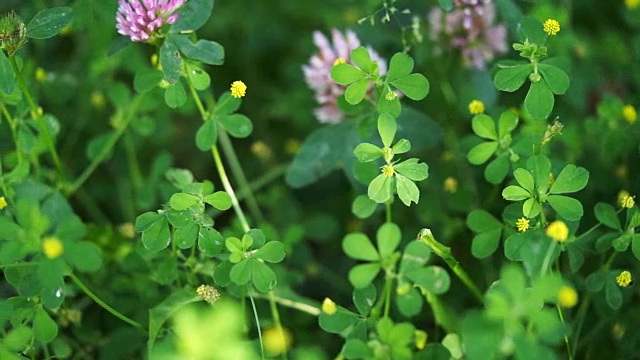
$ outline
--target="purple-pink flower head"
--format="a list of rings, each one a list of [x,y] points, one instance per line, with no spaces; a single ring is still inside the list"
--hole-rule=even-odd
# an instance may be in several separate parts
[[[487,61],[492,61],[496,53],[502,53],[507,51],[506,36],[506,27],[502,24],[494,26],[495,14],[494,5],[488,0],[455,0],[456,7],[454,11],[445,14],[438,6],[429,13],[429,19],[432,40],[440,42],[448,42],[448,46],[460,50],[464,64],[479,69],[485,69]]]
[[[306,82],[311,89],[315,91],[315,96],[316,100],[320,106],[313,111],[319,121],[323,123],[337,123],[342,120],[343,115],[337,105],[337,98],[344,93],[345,87],[339,85],[332,81],[330,74],[332,67],[338,62],[345,62],[351,64],[350,57],[350,51],[360,46],[360,42],[356,35],[353,31],[347,30],[344,35],[336,29],[332,29],[332,42],[323,34],[319,31],[313,32],[313,40],[319,51],[310,58],[309,64],[302,66]],[[386,74],[386,63],[374,50],[368,48],[372,60],[377,62],[380,75]]]
[[[187,1],[185,0],[119,0],[116,18],[117,22],[116,27],[120,34],[130,37],[132,41],[147,41],[152,38],[159,28],[166,24],[172,24],[178,19],[178,14],[173,13]]]

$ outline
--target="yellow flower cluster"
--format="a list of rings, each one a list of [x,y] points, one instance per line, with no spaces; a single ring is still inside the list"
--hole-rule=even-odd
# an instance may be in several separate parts
[[[560,25],[558,21],[554,19],[547,19],[543,24],[543,31],[549,35],[556,35],[560,30]]]
[[[627,208],[629,209],[634,207],[635,206],[635,202],[634,197],[630,195],[629,196],[628,192],[626,196],[621,196],[620,200],[620,204],[622,208]]]
[[[523,232],[529,229],[530,225],[530,220],[523,217],[523,218],[518,219],[516,222],[516,226],[518,231]]]
[[[346,62],[345,58],[339,57],[334,61],[333,66],[335,66],[341,64],[347,63]]]
[[[562,243],[567,240],[569,234],[569,230],[567,226],[564,222],[560,220],[556,220],[548,225],[546,229],[546,234],[555,241]]]
[[[207,285],[200,285],[196,290],[196,292],[202,299],[211,304],[212,304],[217,301],[220,297],[220,293],[213,286]]]
[[[474,100],[470,102],[468,106],[469,112],[473,115],[484,113],[485,109],[484,103],[478,100]]]
[[[616,278],[616,281],[618,285],[622,287],[626,287],[630,285],[633,281],[632,277],[630,272],[625,270],[626,271],[622,271]]]
[[[230,92],[231,90],[231,95],[236,98],[240,98],[245,96],[246,94],[247,86],[241,81],[234,81],[231,85]]]
[[[392,165],[388,165],[388,164],[382,166],[382,174],[383,174],[388,177],[390,177],[394,175],[395,171]]]

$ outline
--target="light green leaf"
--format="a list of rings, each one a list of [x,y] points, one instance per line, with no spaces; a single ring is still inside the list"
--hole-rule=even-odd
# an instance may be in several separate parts
[[[428,165],[425,163],[418,163],[418,159],[412,158],[398,164],[394,166],[395,171],[400,174],[414,181],[422,181],[428,177]]]
[[[194,195],[186,193],[177,193],[172,195],[169,202],[172,209],[179,211],[185,210],[200,203],[200,198]]]
[[[142,232],[146,231],[155,223],[165,218],[165,216],[156,212],[148,212],[140,215],[136,218],[135,224],[135,228],[137,232]],[[0,234],[0,238],[2,238],[1,236]]]
[[[576,166],[572,164],[567,164],[562,170],[554,182],[549,191],[552,194],[573,193],[581,190],[585,188],[589,179],[589,172],[584,168]]]
[[[391,196],[393,177],[389,177],[383,174],[379,174],[369,185],[368,190],[368,195],[370,199],[378,203],[383,203],[387,201]]]
[[[219,191],[208,195],[203,198],[203,201],[219,210],[223,211],[229,209],[232,205],[231,198],[227,192],[223,191]]]
[[[552,92],[544,81],[533,82],[525,98],[524,105],[526,111],[536,120],[545,120],[550,114],[554,105],[554,97]]]
[[[491,183],[496,185],[502,182],[506,176],[509,170],[511,162],[509,158],[511,156],[507,151],[491,161],[485,169],[484,174],[486,180]]]
[[[193,223],[189,226],[175,229],[173,238],[175,243],[178,248],[183,249],[187,249],[192,247],[195,243],[197,239],[199,227],[197,223]]]
[[[58,331],[58,327],[56,323],[43,308],[39,308],[36,312],[34,319],[33,326],[33,332],[35,339],[41,342],[46,344],[51,342],[57,337]]]
[[[361,143],[355,148],[354,153],[360,162],[366,162],[373,161],[379,158],[383,155],[383,150],[375,145],[368,143]]]
[[[400,174],[396,174],[396,190],[398,195],[401,200],[406,206],[410,206],[412,201],[417,204],[419,200],[420,191],[414,182],[408,178]]]
[[[347,85],[355,82],[359,80],[363,79],[367,76],[365,72],[349,64],[344,63],[338,64],[332,67],[331,72],[331,79],[336,83],[340,85]]]
[[[394,154],[402,154],[407,152],[411,150],[411,143],[406,139],[400,139],[392,148]]]
[[[496,140],[498,139],[496,131],[495,124],[492,118],[485,114],[477,114],[472,120],[472,128],[475,134],[482,138],[490,140]]]
[[[363,288],[371,284],[380,270],[380,265],[377,263],[369,263],[365,264],[357,265],[350,270],[348,276],[350,283],[356,288]]]
[[[430,266],[425,268],[418,268],[410,271],[405,275],[416,284],[422,287],[428,291],[436,295],[445,293],[449,289],[450,283],[450,278],[447,272],[442,268],[438,266]]]
[[[389,222],[385,222],[378,230],[376,236],[377,243],[379,252],[381,257],[385,258],[393,254],[396,250],[401,240],[401,231],[398,225],[394,223]]]
[[[354,105],[358,104],[363,100],[365,96],[369,86],[369,79],[365,78],[355,82],[348,86],[344,93],[345,99],[349,104]]]
[[[7,94],[11,94],[15,87],[15,75],[11,63],[5,54],[4,51],[0,51],[0,90]]]
[[[166,248],[169,244],[171,240],[171,236],[167,219],[163,216],[161,220],[155,222],[146,230],[142,233],[141,239],[143,244],[149,251],[153,252],[157,252]]]
[[[378,261],[380,258],[378,252],[370,240],[365,234],[358,232],[354,232],[345,236],[342,243],[342,248],[346,255],[351,258],[356,260],[373,261]]]
[[[533,70],[533,65],[529,64],[523,64],[519,65],[504,67],[497,72],[494,79],[494,83],[497,89],[508,92],[513,92],[517,90],[522,86],[529,75]]]
[[[277,241],[269,241],[256,251],[253,255],[255,257],[271,263],[278,263],[282,261],[286,255],[285,252],[284,246],[281,242]]]
[[[494,153],[498,147],[498,142],[494,141],[490,141],[481,143],[473,147],[467,154],[467,158],[470,163],[474,165],[480,165],[486,162]]]
[[[539,202],[533,198],[528,198],[523,204],[523,215],[528,218],[532,218],[537,216],[541,211],[541,206]]]
[[[211,80],[209,74],[200,68],[194,65],[190,64],[187,69],[188,75],[189,80],[195,89],[201,91],[205,90],[210,87]]]
[[[396,119],[391,115],[387,113],[379,115],[377,123],[378,131],[385,147],[389,148],[392,144],[396,133],[397,128]]]
[[[565,196],[559,195],[550,195],[547,197],[547,201],[552,208],[556,211],[558,215],[570,221],[578,221],[583,215],[583,207],[581,203],[577,200],[573,198]]]
[[[415,73],[397,79],[389,83],[402,92],[409,98],[413,100],[418,101],[424,99],[428,94],[430,89],[430,85],[428,79],[421,74]]]
[[[515,178],[519,185],[530,193],[533,194],[535,190],[534,179],[530,172],[523,168],[517,168],[513,173]]]
[[[136,92],[141,93],[145,93],[150,91],[154,89],[160,82],[163,78],[162,72],[158,70],[154,69],[143,69],[135,73],[134,80],[134,88]]]
[[[360,46],[351,51],[350,56],[352,62],[361,69],[365,72],[369,74],[373,73],[376,68],[376,64],[372,61],[370,57],[369,50],[362,46]]]
[[[161,303],[153,308],[149,312],[149,338],[147,344],[147,349],[150,354],[152,352],[157,336],[158,336],[163,325],[173,314],[186,305],[193,302],[200,301],[201,299],[196,293],[195,289],[187,287],[182,289],[171,291],[169,296]]]
[[[234,237],[230,237],[225,240],[225,247],[232,253],[237,253],[244,254],[245,250],[242,243],[238,238]]]
[[[410,74],[414,66],[414,62],[412,58],[408,55],[404,53],[397,53],[393,55],[390,61],[389,70],[387,74],[387,81],[391,82],[399,78]]]
[[[505,188],[502,193],[503,198],[510,201],[518,201],[530,198],[532,197],[531,193],[525,189],[519,186],[512,185]]]
[[[194,45],[191,41],[188,35],[179,35],[171,34],[168,39],[174,42],[178,47],[179,49],[187,58],[203,62],[203,63],[213,65],[222,65],[224,62],[225,54],[224,47],[215,41],[205,40],[198,40]]]
[[[549,160],[546,156],[542,155],[534,155],[529,158],[527,162],[527,168],[532,174],[534,178],[537,189],[541,192],[546,192],[548,188],[549,184],[549,180],[551,172],[551,164]]]
[[[514,111],[508,110],[502,113],[499,119],[498,128],[498,136],[501,138],[505,137],[509,133],[514,130],[518,123],[518,116]]]
[[[364,316],[368,315],[376,300],[377,294],[375,286],[371,285],[360,289],[354,289],[353,294],[353,301],[357,308],[359,313]]]

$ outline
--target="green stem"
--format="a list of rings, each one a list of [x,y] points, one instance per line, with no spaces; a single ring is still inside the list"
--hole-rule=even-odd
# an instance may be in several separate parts
[[[279,297],[274,293],[273,295],[275,303],[290,308],[306,313],[313,316],[319,316],[322,310],[317,306],[310,305],[306,303],[285,298]],[[252,292],[251,294],[254,298],[263,299],[268,298],[263,294]],[[269,298],[271,295],[269,293]]]
[[[551,259],[552,256],[555,249],[556,243],[553,239],[545,255],[542,266],[540,272],[540,277],[544,276],[546,273],[550,265]]]
[[[91,291],[87,287],[81,280],[72,273],[68,274],[68,275],[73,281],[82,291],[99,305],[113,315],[125,322],[129,324],[146,332],[147,330],[139,323],[129,318],[116,310],[107,304]]]
[[[386,222],[392,222],[392,210],[391,205],[392,199],[390,199],[385,203],[386,211]]]
[[[273,317],[276,327],[280,333],[280,335],[282,338],[283,344],[287,344],[287,339],[284,332],[281,322],[279,314],[276,303],[274,291],[270,289],[269,294],[269,300],[272,317]],[[287,360],[287,347],[286,345],[282,354],[283,360]]]
[[[242,168],[239,161],[230,139],[226,131],[219,126],[218,133],[218,139],[226,159],[230,167],[231,172],[239,185],[239,192],[245,194],[247,199],[247,205],[254,218],[259,223],[264,223],[264,217],[260,209]]]
[[[9,59],[11,63],[18,82],[18,86],[24,95],[30,107],[32,116],[38,124],[45,138],[55,165],[58,172],[59,180],[64,181],[64,171],[50,132],[48,127],[41,115],[37,105],[34,100],[25,82],[14,56],[10,56]]]
[[[430,230],[425,228],[420,231],[418,235],[418,240],[424,243],[437,255],[442,258],[453,271],[454,273],[470,291],[480,303],[483,303],[483,296],[480,290],[452,254],[450,248],[445,246],[437,241]]]
[[[22,160],[22,152],[20,151],[17,132],[17,124],[16,122],[8,111],[5,104],[0,99],[0,109],[3,115],[7,120],[9,124],[14,142],[16,147],[16,151],[18,159],[19,164]]]
[[[384,288],[385,293],[384,312],[384,317],[388,317],[389,316],[391,300],[391,296],[392,278],[389,274],[385,278],[385,284]]]
[[[217,169],[224,188],[229,195],[231,199],[232,205],[237,216],[241,223],[244,232],[248,232],[250,228],[243,211],[239,203],[238,199],[226,173],[219,153],[216,146],[213,146],[211,150],[214,160],[215,165]]]
[[[66,192],[68,196],[76,192],[93,173],[97,168],[111,152],[113,148],[120,138],[123,135],[141,103],[145,95],[144,93],[135,98],[128,113],[125,116],[123,123],[118,125],[115,131],[109,139],[107,143],[101,150],[99,154],[94,158],[90,164],[78,178],[69,187]]]
[[[262,359],[265,360],[265,357],[264,348],[262,336],[260,323],[257,311],[253,297],[252,297],[250,293],[249,296],[253,311],[259,338],[261,351]]]
[[[565,344],[567,349],[568,358],[569,360],[573,360],[573,358],[571,348],[569,341],[568,335],[565,334],[564,337]],[[559,316],[560,319],[563,325],[565,325],[565,322],[562,310],[559,304],[556,304],[557,309]]]

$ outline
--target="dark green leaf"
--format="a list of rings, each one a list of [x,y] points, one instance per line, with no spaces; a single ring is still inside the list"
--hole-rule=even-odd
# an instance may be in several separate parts
[[[73,10],[69,7],[55,7],[42,10],[36,14],[27,26],[27,37],[38,39],[46,39],[56,35],[73,20]]]
[[[420,241],[411,241],[405,248],[403,255],[401,259],[400,268],[400,273],[403,273],[409,270],[420,267],[426,263],[429,259],[431,253],[431,249],[427,245]]]
[[[487,257],[491,255],[497,250],[501,236],[502,232],[502,228],[499,228],[477,234],[474,238],[473,237],[471,251],[474,257],[481,259]]]
[[[178,248],[183,249],[187,249],[192,247],[195,243],[198,236],[199,227],[197,223],[193,223],[189,226],[175,229],[173,238]]]
[[[347,330],[355,325],[359,320],[358,315],[340,307],[338,307],[337,312],[333,314],[329,314],[322,312],[319,316],[319,324],[320,328],[327,332],[337,334],[341,334],[346,333]]]
[[[524,83],[533,70],[533,65],[529,64],[522,64],[520,65],[510,66],[501,68],[496,74],[494,81],[496,88],[502,91],[513,92],[519,89]]]
[[[490,140],[497,140],[498,136],[496,130],[495,124],[492,118],[485,114],[477,114],[472,120],[472,128],[475,134],[482,138]]]
[[[146,230],[142,234],[141,240],[143,244],[148,250],[152,252],[156,252],[165,249],[169,245],[171,238],[168,222],[165,216],[160,220],[155,222]]]
[[[594,210],[596,218],[604,225],[613,229],[621,231],[622,229],[620,221],[616,212],[615,208],[609,204],[603,203],[596,203]]]
[[[214,207],[219,210],[228,210],[232,205],[231,196],[230,198],[229,194],[223,191],[219,191],[205,196],[203,199],[206,203]]]
[[[228,115],[233,113],[238,110],[242,102],[241,98],[233,97],[229,91],[225,91],[220,97],[216,105],[214,114],[223,115]]]
[[[209,257],[217,256],[221,251],[224,243],[224,239],[222,235],[216,230],[212,228],[208,227],[201,226],[198,235],[198,248],[200,252]]]
[[[485,169],[484,174],[486,180],[491,183],[496,185],[502,182],[506,176],[509,170],[511,162],[509,158],[510,154],[506,152],[500,155],[490,162]]]
[[[351,210],[354,215],[361,219],[365,219],[372,215],[377,208],[378,204],[373,201],[366,195],[359,195],[352,204]]]
[[[185,91],[184,87],[181,82],[178,81],[171,85],[166,89],[164,94],[165,102],[170,108],[174,109],[182,106],[186,103],[187,97],[186,91]]]
[[[209,18],[212,12],[214,0],[189,0],[179,11],[179,16],[175,23],[172,26],[170,31],[173,33],[177,33],[197,30],[205,24]]]
[[[284,259],[285,255],[285,251],[284,246],[281,242],[277,241],[270,241],[256,251],[253,255],[255,257],[271,263],[279,263]]]
[[[490,231],[502,228],[502,223],[487,211],[477,209],[470,212],[467,218],[466,223],[468,227],[472,230],[477,233],[483,232]]]
[[[368,315],[376,300],[377,294],[375,286],[371,285],[360,289],[354,289],[353,294],[353,301],[357,308],[359,313],[363,316],[367,316]]]
[[[359,339],[347,339],[343,349],[342,353],[345,359],[367,359],[372,358],[373,354],[373,350],[363,341]]]
[[[134,82],[134,88],[136,92],[140,93],[144,93],[150,91],[156,87],[160,82],[163,78],[162,72],[158,70],[154,69],[143,69],[135,73]]]
[[[589,179],[589,172],[584,168],[570,164],[565,166],[555,180],[549,191],[550,193],[554,194],[571,193],[579,191],[586,187]]]
[[[396,299],[396,303],[399,310],[403,316],[408,317],[412,317],[420,313],[422,309],[423,303],[422,296],[418,290],[414,287],[409,284],[404,284],[399,286],[407,286],[409,287],[407,292],[397,293]]]
[[[527,169],[531,172],[534,177],[535,183],[538,191],[546,192],[548,188],[549,183],[549,179],[551,172],[551,164],[549,160],[546,156],[542,155],[534,155],[529,158],[527,162]]]
[[[11,64],[9,60],[5,55],[4,51],[0,51],[0,90],[8,94],[12,93],[15,87],[15,75]]]
[[[209,75],[205,71],[198,67],[194,65],[189,65],[187,71],[188,69],[188,76],[189,80],[193,86],[197,90],[205,90],[210,87],[211,80]]]
[[[230,272],[230,278],[235,284],[239,285],[243,285],[248,283],[251,277],[251,271],[252,267],[251,263],[255,260],[249,259],[243,259],[242,261],[234,265],[233,266]]]
[[[494,141],[490,141],[481,143],[473,147],[467,154],[467,158],[470,163],[474,165],[480,165],[486,162],[494,153],[498,147],[498,142]]]
[[[64,255],[65,260],[69,261],[69,264],[81,271],[88,272],[94,272],[98,270],[102,267],[102,254],[100,248],[96,245],[87,241],[81,241],[67,244]],[[156,238],[157,243],[154,242],[153,246],[163,247],[160,250],[167,246],[170,239],[168,232],[168,227],[166,219],[157,223],[155,223],[166,228],[167,233],[163,233],[164,228],[162,228]],[[162,236],[167,235],[166,244],[162,242]],[[145,240],[145,235],[152,229],[143,232],[143,244]],[[152,251],[154,251],[145,244],[145,247]]]
[[[420,268],[414,269],[406,273],[406,276],[416,284],[422,287],[433,294],[443,294],[449,289],[450,283],[450,278],[447,272],[443,268],[436,266],[430,266],[425,268]]]
[[[179,51],[177,47],[173,42],[169,41],[164,41],[164,42],[160,49],[159,56],[160,66],[161,64],[164,77],[170,84],[175,84],[179,80],[180,76],[180,68],[182,60]]]
[[[187,35],[170,35],[169,40],[174,42],[182,53],[188,58],[212,65],[223,65],[225,56],[224,48],[217,42],[206,40],[198,40],[194,45]]]
[[[356,288],[363,288],[371,284],[374,279],[380,270],[380,264],[376,263],[365,264],[357,265],[350,270],[348,276],[350,283]]]
[[[267,293],[276,286],[277,280],[275,273],[265,264],[261,262],[254,260],[251,263],[251,272],[252,282],[256,289],[263,293]]]
[[[33,332],[35,339],[43,343],[49,343],[53,341],[57,336],[58,332],[58,327],[56,323],[49,315],[44,309],[40,308],[36,312],[33,324]]]
[[[541,63],[537,65],[542,76],[550,89],[554,94],[559,95],[565,94],[569,87],[570,81],[569,77],[564,71],[557,67],[549,64]]]
[[[137,232],[142,232],[146,231],[155,223],[165,218],[165,216],[156,212],[148,212],[140,215],[136,218],[135,224],[135,228]]]

